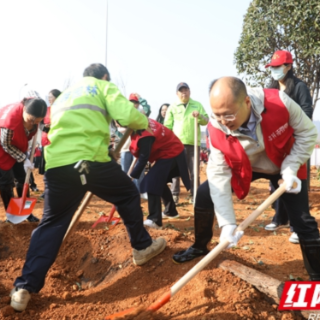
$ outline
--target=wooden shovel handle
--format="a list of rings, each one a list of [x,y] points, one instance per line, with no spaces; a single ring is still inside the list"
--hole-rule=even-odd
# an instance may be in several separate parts
[[[286,190],[286,186],[283,180],[282,179],[278,181],[279,187],[279,188],[274,191],[264,202],[247,217],[237,228],[235,232],[238,231],[242,231],[246,229],[262,212],[266,210],[268,206],[269,206],[279,198]],[[294,188],[298,185],[295,182],[293,186]]]
[[[36,133],[33,138],[32,142],[32,146],[31,150],[30,159],[29,159],[32,164],[33,162],[33,161],[35,149],[36,144],[37,140],[37,133]],[[28,169],[26,173],[25,184],[29,184],[30,177],[31,173],[31,169]]]
[[[134,158],[131,164],[127,174],[129,175],[127,176],[130,176],[132,171],[133,171],[133,169],[138,160],[138,158]]]
[[[194,119],[194,169],[193,167],[194,172],[194,176],[193,195],[193,203],[195,206],[195,202],[197,190],[199,186],[198,185],[198,178],[199,174],[198,169],[199,171],[198,157],[199,159],[198,150],[198,119],[196,116]]]
[[[133,131],[133,129],[127,128],[125,132],[121,138],[118,144],[115,149],[115,152],[120,152],[123,146],[128,139],[132,133]]]
[[[165,304],[183,287],[194,277],[211,262],[214,258],[218,256],[220,252],[227,248],[230,242],[226,239],[222,241],[213,249],[201,260],[179,280],[167,291],[157,300],[145,310],[156,311]],[[254,211],[238,226],[237,230],[242,231],[262,213],[267,207],[281,196],[286,190],[285,182],[271,195]],[[126,310],[116,314],[104,318],[110,320],[115,319],[119,316],[125,315],[134,310],[133,308]]]
[[[237,227],[236,231],[243,231],[264,211],[274,202],[286,191],[286,187],[285,184],[281,184],[278,189],[277,189],[256,209]]]
[[[223,240],[213,249],[201,260],[186,274],[175,284],[171,288],[171,298],[175,294],[188,282],[197,274],[204,268],[216,257],[217,257],[220,252],[227,248],[229,244],[229,240]],[[285,182],[279,186],[279,188],[272,194],[255,210],[237,227],[236,231],[242,231],[246,229],[265,209],[282,195],[286,190]]]

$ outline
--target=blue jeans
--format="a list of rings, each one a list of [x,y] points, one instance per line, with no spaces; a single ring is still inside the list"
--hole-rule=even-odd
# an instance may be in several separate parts
[[[128,152],[121,152],[121,166],[122,170],[127,174],[134,158],[130,151],[126,151]],[[139,178],[140,179],[133,179],[133,181],[140,193],[140,184],[145,175],[143,170]]]

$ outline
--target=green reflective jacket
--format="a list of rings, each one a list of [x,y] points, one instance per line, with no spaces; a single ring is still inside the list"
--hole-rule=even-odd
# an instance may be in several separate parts
[[[180,102],[172,104],[168,108],[164,122],[164,125],[173,131],[183,144],[194,145],[194,119],[195,119],[192,115],[193,111],[199,111],[198,124],[198,146],[200,146],[201,134],[200,129],[200,125],[206,125],[208,122],[208,116],[202,105],[198,102],[190,99],[186,107]]]
[[[87,160],[97,162],[107,162],[111,160],[108,154],[108,148],[110,140],[109,126],[112,118],[123,126],[127,126],[133,129],[146,129],[148,126],[148,121],[146,117],[134,108],[134,105],[124,97],[116,86],[109,82],[91,77],[84,77],[79,82],[62,93],[55,102],[51,108],[51,125],[48,137],[52,144],[45,147],[46,170],[53,168],[75,163],[81,160]]]

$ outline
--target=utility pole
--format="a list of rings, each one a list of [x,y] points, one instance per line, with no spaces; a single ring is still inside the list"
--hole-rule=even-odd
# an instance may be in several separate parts
[[[106,0],[106,41],[105,56],[105,65],[107,68],[107,52],[108,44],[107,46],[108,42],[108,0]]]

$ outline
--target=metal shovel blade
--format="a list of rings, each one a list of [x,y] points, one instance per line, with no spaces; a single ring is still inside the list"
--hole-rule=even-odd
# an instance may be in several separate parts
[[[27,219],[30,215],[30,214],[22,216],[12,215],[8,213],[6,213],[7,219],[9,221],[14,224],[18,224]]]

